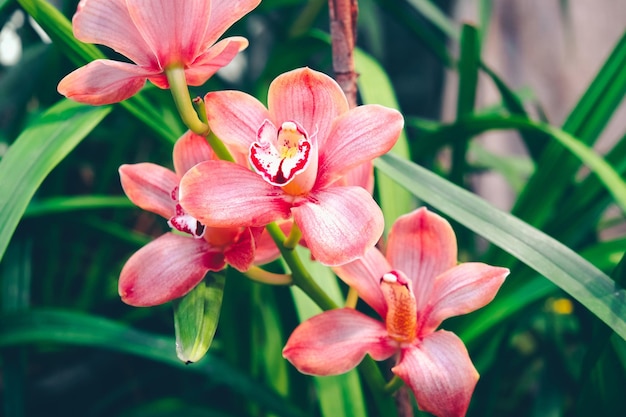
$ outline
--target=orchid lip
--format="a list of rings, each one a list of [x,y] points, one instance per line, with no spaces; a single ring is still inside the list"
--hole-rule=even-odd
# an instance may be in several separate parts
[[[285,121],[278,130],[269,120],[265,120],[257,134],[257,141],[250,146],[249,160],[254,170],[262,176],[270,184],[281,187],[286,185],[293,181],[296,176],[306,170],[310,161],[312,145],[306,130],[294,121]]]
[[[387,314],[385,320],[388,333],[391,338],[400,344],[413,342],[417,336],[417,307],[415,298],[411,286],[411,282],[401,271],[391,271],[383,275],[380,280],[380,287],[388,307]]]

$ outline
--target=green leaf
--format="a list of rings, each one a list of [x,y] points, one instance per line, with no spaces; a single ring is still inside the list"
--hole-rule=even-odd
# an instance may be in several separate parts
[[[415,164],[387,154],[376,160],[376,166],[404,186],[415,195],[461,224],[495,244],[550,280],[577,300],[622,337],[626,339],[626,291],[614,283],[610,278],[574,252],[554,239],[513,216],[495,208],[479,197],[441,178],[429,171]]]
[[[181,298],[173,301],[175,333],[176,337],[176,350],[178,358],[185,363],[197,362],[208,352],[216,331],[219,319],[225,284],[225,275],[217,273],[209,273],[206,278],[187,294]]]
[[[174,354],[175,339],[138,330],[107,319],[74,312],[55,310],[28,311],[0,317],[0,348],[10,347],[41,343],[57,343],[63,345],[77,345],[102,348],[134,355],[166,364],[187,372],[194,372],[204,374],[214,382],[225,386],[249,400],[257,403],[278,416],[291,417],[304,417],[304,413],[283,398],[215,356],[207,354],[200,362],[185,366]]]
[[[355,49],[355,60],[356,70],[360,75],[358,79],[359,92],[365,104],[378,104],[399,110],[399,106],[390,80],[384,70],[376,60],[361,50]],[[386,222],[387,230],[398,217],[414,209],[416,205],[415,199],[405,190],[383,174],[377,173],[376,184],[379,200]],[[406,132],[403,129],[391,152],[405,159],[411,159]]]
[[[458,39],[460,35],[457,25],[450,19],[436,6],[429,0],[408,0],[408,2],[434,25],[445,34],[452,39]]]
[[[578,138],[583,143],[589,146],[593,144],[626,94],[626,73],[623,69],[626,65],[626,31],[608,59],[563,125],[562,130]],[[541,228],[557,210],[557,205],[567,187],[573,180],[576,172],[580,165],[577,160],[560,146],[555,144],[550,144],[543,153],[537,165],[545,168],[536,171],[529,181],[523,192],[513,208],[513,213],[534,225]],[[536,198],[540,192],[542,196],[541,200]]]
[[[111,209],[117,208],[133,209],[137,207],[125,196],[109,196],[90,195],[86,196],[54,197],[38,200],[33,200],[28,206],[23,217],[37,217],[76,211],[89,210]]]
[[[435,133],[425,136],[425,140],[429,142],[437,142],[446,138],[455,138],[458,132],[474,135],[493,129],[512,129],[529,130],[539,132],[557,141],[560,147],[564,148],[589,168],[621,207],[622,211],[626,212],[626,183],[618,172],[592,149],[576,138],[564,131],[544,123],[531,121],[525,118],[513,116],[509,117],[499,116],[483,116],[460,120],[456,123],[448,125],[442,125]]]
[[[67,100],[63,100],[44,113],[26,128],[11,146],[0,162],[0,232],[0,259],[1,259],[20,219],[33,195],[51,170],[110,112],[111,107],[94,107],[77,104]]]

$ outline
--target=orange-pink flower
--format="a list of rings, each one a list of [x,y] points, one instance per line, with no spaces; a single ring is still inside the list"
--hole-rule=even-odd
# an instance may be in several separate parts
[[[141,163],[121,166],[119,170],[122,186],[129,199],[142,208],[160,215],[168,220],[168,224],[180,233],[166,233],[148,244],[131,256],[121,271],[118,288],[123,301],[133,306],[147,306],[161,304],[184,295],[196,286],[204,277],[207,271],[219,271],[228,264],[244,272],[255,262],[261,264],[278,257],[278,249],[269,238],[260,239],[262,228],[217,228],[207,227],[184,211],[178,201],[178,189],[180,177],[197,163],[216,158],[204,137],[188,132],[175,143],[173,155],[175,172],[152,163]]]
[[[392,372],[401,378],[414,392],[419,408],[440,417],[460,417],[465,415],[478,377],[464,344],[454,333],[437,329],[446,318],[465,314],[484,306],[493,299],[508,273],[507,269],[479,263],[457,263],[457,248],[455,235],[448,222],[439,216],[423,208],[399,218],[390,230],[386,258],[376,247],[368,251],[366,257],[333,269],[346,283],[356,289],[360,297],[380,315],[382,322],[353,309],[345,308],[327,311],[306,321],[294,330],[283,351],[283,355],[301,372],[316,375],[336,375],[352,369],[368,354],[375,360],[384,360],[394,355],[399,358]]]
[[[246,48],[248,43],[244,37],[228,37],[216,43],[218,39],[231,25],[258,5],[259,0],[81,0],[72,21],[75,37],[83,42],[101,44],[109,47],[130,59],[132,63],[101,59],[92,62],[72,72],[59,83],[58,91],[67,97],[79,102],[96,105],[110,104],[127,99],[139,91],[148,79],[160,88],[168,88],[169,84],[164,72],[167,68],[176,67],[184,69],[188,85],[201,85],[219,69],[229,63],[238,52]]]
[[[379,105],[365,105],[350,110],[346,98],[338,84],[326,75],[307,68],[302,68],[279,75],[270,85],[267,108],[252,96],[236,91],[223,91],[206,94],[205,101],[209,124],[218,137],[230,146],[248,155],[252,170],[237,164],[221,161],[208,161],[194,167],[181,180],[181,205],[204,224],[217,227],[262,226],[277,220],[293,218],[313,256],[323,264],[338,265],[360,257],[377,242],[383,231],[384,220],[380,209],[368,191],[353,183],[366,184],[371,173],[367,165],[358,171],[353,170],[387,152],[395,143],[403,126],[403,117],[396,111]]]

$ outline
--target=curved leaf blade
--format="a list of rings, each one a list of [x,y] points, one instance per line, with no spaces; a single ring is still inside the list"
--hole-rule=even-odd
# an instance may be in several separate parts
[[[82,105],[63,99],[44,113],[23,132],[11,146],[0,162],[0,232],[0,260],[14,232],[31,199],[40,185],[49,173],[110,111],[111,107],[94,107]]]

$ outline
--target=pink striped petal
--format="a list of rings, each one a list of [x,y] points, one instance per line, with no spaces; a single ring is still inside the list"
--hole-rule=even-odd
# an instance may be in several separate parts
[[[189,0],[183,1],[161,0],[126,0],[130,16],[138,30],[157,58],[161,69],[173,64],[185,66],[192,63],[195,58],[202,52],[203,40],[206,32],[211,10],[211,0]]]
[[[171,233],[167,233],[148,244],[132,255],[121,271],[118,287],[120,296],[125,303],[135,306],[149,306],[161,304],[184,295],[197,285],[204,277],[208,270],[218,271],[224,267],[224,256],[220,251],[212,250],[206,242]]]
[[[180,177],[190,169],[197,164],[204,161],[210,160],[215,158],[215,154],[208,143],[206,138],[189,131],[188,131],[178,139],[174,146],[173,153],[173,161],[176,173]]]
[[[257,233],[255,233],[255,238],[256,246],[254,262],[255,265],[263,265],[272,261],[279,257],[280,253],[274,241],[265,228],[258,228],[261,230]],[[291,219],[286,221],[279,222],[279,225],[285,234],[288,235],[292,223]]]
[[[356,290],[360,297],[379,314],[381,318],[385,319],[387,312],[387,304],[383,296],[380,286],[380,282],[383,275],[393,270],[382,253],[376,248],[371,248],[366,252],[365,256],[361,258],[343,265],[332,268],[335,273],[348,285]]]
[[[245,228],[238,237],[236,241],[227,248],[224,252],[226,262],[236,269],[242,272],[247,271],[252,264],[255,258],[255,249],[256,245],[250,228]]]
[[[165,168],[155,164],[149,163],[140,163],[138,164],[128,164],[122,165],[119,169],[120,178],[122,187],[127,196],[134,204],[143,209],[160,215],[167,219],[176,214],[176,203],[172,195],[172,193],[178,184],[178,178],[175,173]]]
[[[205,49],[217,41],[218,38],[235,22],[239,20],[245,15],[258,6],[261,0],[239,0],[217,1],[213,0],[212,5],[210,19],[208,25],[207,30],[204,36],[203,44]]]
[[[403,272],[413,281],[413,287],[419,311],[423,309],[429,299],[436,277],[456,265],[457,247],[454,231],[446,220],[423,207],[397,219],[389,234],[387,250],[387,259],[394,268]]]
[[[221,91],[208,93],[205,97],[205,102],[208,121],[212,130],[223,142],[236,148],[240,152],[244,152],[247,156],[251,144],[257,140],[257,134],[264,122],[270,117],[266,108],[254,97],[239,91]]]
[[[388,358],[397,351],[397,347],[390,341],[384,324],[353,309],[344,308],[324,312],[304,322],[293,331],[283,351],[283,356],[289,361],[301,372],[306,374],[327,376],[345,373],[359,364],[366,354],[370,354],[374,360],[383,360]]]
[[[197,86],[204,84],[208,79],[220,69],[230,63],[237,54],[248,46],[248,40],[242,37],[229,37],[219,42],[195,59],[195,60],[185,71],[186,78],[188,85]]]
[[[360,187],[333,187],[313,192],[309,195],[309,201],[292,209],[294,220],[300,228],[312,255],[322,264],[334,266],[344,264],[364,255],[366,251],[374,246],[382,234],[384,227],[384,220],[381,210],[368,192]]]
[[[403,127],[403,117],[398,111],[377,105],[365,105],[353,109],[336,119],[323,147],[320,144],[319,186],[330,183],[346,173],[351,169],[369,161],[389,151],[396,142]]]
[[[147,78],[157,72],[131,64],[108,60],[95,60],[69,74],[61,80],[57,88],[58,92],[68,98],[81,103],[95,105],[102,105],[120,102],[136,94],[143,86]]]
[[[73,31],[76,38],[86,43],[104,44],[130,59],[138,65],[158,69],[158,63],[154,54],[137,29],[130,16],[125,0],[81,0],[78,6],[77,11],[72,20]]]
[[[447,318],[469,313],[482,307],[492,301],[510,271],[506,268],[496,267],[481,263],[463,263],[443,273],[436,279],[430,301],[431,310],[422,330],[424,334],[434,330]]]
[[[242,166],[224,161],[207,161],[197,165],[185,174],[180,182],[179,195],[180,203],[187,212],[207,226],[216,227],[262,227],[273,221],[289,217],[291,204],[286,201],[282,190],[267,183],[257,174]]]
[[[325,145],[325,141],[330,131],[333,120],[340,115],[348,111],[347,99],[338,84],[330,77],[320,72],[314,71],[308,68],[300,68],[280,75],[271,83],[268,93],[268,107],[271,115],[271,119],[277,127],[286,121],[296,121],[313,137],[317,133],[318,146],[321,150]]]
[[[391,370],[397,375],[404,380],[414,393],[420,409],[431,413],[439,417],[461,417],[465,416],[476,384],[479,376],[470,359],[467,351],[463,343],[455,334],[445,331],[439,331],[428,336],[420,343],[403,349],[402,360]]]
[[[346,173],[343,178],[343,184],[347,185],[351,185],[360,186],[364,188],[371,194],[373,194],[374,186],[374,172],[372,160],[353,168]]]

